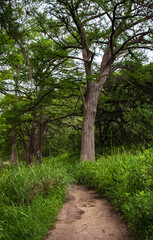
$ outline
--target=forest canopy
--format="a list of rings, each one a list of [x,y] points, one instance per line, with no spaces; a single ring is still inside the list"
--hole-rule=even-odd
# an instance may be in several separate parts
[[[43,156],[55,155],[61,152],[68,151],[75,153],[82,160],[95,160],[95,154],[102,153],[104,148],[115,146],[137,144],[152,145],[153,117],[152,98],[153,82],[153,63],[146,57],[153,49],[153,30],[152,26],[153,14],[153,5],[151,0],[112,1],[58,0],[49,1],[45,0],[1,0],[0,5],[0,154],[2,159],[11,159],[12,164],[16,164],[18,160],[24,160],[28,164],[36,160],[41,164]]]

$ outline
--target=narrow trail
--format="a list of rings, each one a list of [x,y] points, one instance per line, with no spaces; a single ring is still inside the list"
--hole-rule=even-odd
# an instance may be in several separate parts
[[[59,215],[57,223],[54,230],[51,231],[46,239],[47,240],[131,240],[132,238],[130,232],[114,210],[113,208],[105,197],[102,197],[93,191],[92,190],[88,190],[83,186],[74,185],[70,190],[68,194],[67,199]]]

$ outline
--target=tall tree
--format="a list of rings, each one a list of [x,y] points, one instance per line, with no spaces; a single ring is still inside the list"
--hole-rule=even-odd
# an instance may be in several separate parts
[[[9,139],[12,144],[12,151],[11,158],[13,165],[17,159],[17,147],[21,149],[24,154],[24,156],[19,155],[26,160],[27,164],[29,164],[36,159],[41,163],[42,158],[44,133],[46,124],[54,121],[55,118],[58,121],[72,115],[72,100],[69,105],[64,103],[65,98],[69,103],[71,98],[75,98],[75,93],[73,89],[73,95],[65,84],[68,80],[67,75],[68,63],[69,65],[69,69],[74,67],[73,64],[67,61],[67,65],[65,65],[60,65],[66,61],[59,56],[63,56],[63,52],[54,51],[54,42],[36,31],[32,31],[30,23],[30,17],[28,22],[20,28],[16,29],[15,27],[20,26],[20,19],[13,18],[14,14],[16,16],[20,8],[15,8],[16,4],[12,1],[4,1],[0,9],[0,14],[2,25],[0,39],[0,63],[1,67],[0,72],[0,93],[5,95],[0,102],[1,113],[0,120],[2,119],[5,124],[10,124],[12,133],[12,137]],[[9,11],[9,3],[10,5],[11,11]],[[62,72],[65,77],[64,78],[61,74]],[[12,10],[14,5],[14,13]],[[67,53],[64,53],[65,57]],[[4,142],[2,137],[2,143]],[[32,26],[34,27],[34,22]],[[63,71],[63,66],[65,71]]]
[[[84,63],[84,72],[86,80],[85,85],[85,89],[81,90],[83,105],[83,113],[82,136],[81,152],[80,156],[81,160],[94,160],[95,156],[94,131],[94,127],[99,97],[105,83],[111,73],[117,69],[123,67],[123,63],[124,59],[131,55],[135,57],[138,51],[142,49],[148,49],[153,50],[152,39],[153,30],[152,26],[153,10],[153,5],[151,0],[119,0],[105,0],[107,1],[99,0],[92,1],[76,0],[59,0],[47,1],[39,1],[44,3],[44,10],[36,14],[39,27],[48,37],[52,39],[55,44],[55,49],[58,51],[67,51],[66,59],[70,58],[75,59],[76,65],[81,69],[80,63]],[[99,56],[98,60],[99,64],[97,64],[96,57]],[[65,58],[64,54],[59,56]],[[82,51],[82,57],[80,54]]]
[[[153,6],[151,0],[119,0],[108,0],[104,1],[98,0],[94,1],[78,0],[35,0],[26,0],[19,1],[7,0],[0,3],[0,18],[2,29],[6,29],[5,30],[10,39],[15,39],[14,45],[19,48],[26,62],[24,72],[27,77],[28,81],[31,80],[31,86],[40,86],[42,82],[53,78],[48,76],[56,75],[58,84],[64,78],[68,72],[65,64],[68,60],[73,59],[76,66],[73,66],[73,75],[69,72],[73,84],[76,79],[78,80],[77,85],[81,92],[83,107],[82,139],[80,159],[84,160],[88,159],[92,161],[95,157],[94,127],[98,101],[104,85],[110,74],[118,68],[124,67],[123,61],[129,57],[127,56],[137,57],[137,51],[144,49],[153,49],[152,42],[152,38],[153,28],[152,30]],[[33,103],[32,108],[36,107],[46,94],[45,93],[38,99],[38,103]],[[38,49],[42,55],[38,57],[34,60],[38,52],[33,53],[33,49]],[[25,47],[28,42],[30,48]],[[38,98],[35,94],[34,98]]]

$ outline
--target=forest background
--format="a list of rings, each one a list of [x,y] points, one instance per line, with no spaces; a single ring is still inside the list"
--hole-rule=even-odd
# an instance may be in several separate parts
[[[38,196],[45,197],[49,201],[56,203],[58,211],[64,199],[67,184],[74,181],[78,181],[96,189],[101,192],[105,192],[117,207],[121,204],[121,209],[134,232],[151,239],[153,226],[150,214],[153,209],[149,202],[152,195],[153,180],[151,176],[152,170],[153,122],[153,61],[147,56],[153,51],[153,31],[152,27],[153,13],[153,2],[148,0],[136,1],[115,1],[55,0],[51,1],[27,0],[6,0],[0,2],[0,152],[2,201],[1,210],[7,209],[2,215],[0,230],[2,234],[0,239],[28,239],[32,239],[27,224],[32,221],[33,214],[29,221],[27,206],[31,209],[39,206],[41,200]],[[25,232],[20,231],[20,225],[14,233],[14,238],[9,238],[9,227],[6,231],[6,226],[11,226],[11,219],[18,215],[17,223],[26,224]],[[121,181],[126,183],[114,191],[116,184]],[[114,161],[109,158],[110,154],[119,156]],[[126,157],[122,155],[128,150],[132,151]],[[47,233],[43,224],[42,235]],[[116,160],[121,170],[117,172]],[[85,163],[77,165],[78,160]],[[48,220],[47,209],[45,215]],[[101,173],[101,168],[106,175]],[[8,219],[7,225],[4,219]],[[138,214],[142,209],[142,214]]]

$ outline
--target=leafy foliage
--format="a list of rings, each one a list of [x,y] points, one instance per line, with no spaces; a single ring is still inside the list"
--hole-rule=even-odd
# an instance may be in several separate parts
[[[152,239],[153,235],[153,213],[152,215],[153,209],[152,199],[153,193],[152,189],[153,187],[153,164],[152,160],[153,156],[153,151],[150,149],[144,151],[144,153],[140,152],[134,154],[123,152],[125,153],[105,157],[98,159],[97,162],[84,162],[79,165],[77,170],[76,177],[81,184],[86,184],[90,188],[94,188],[99,192],[107,196],[116,207],[117,209],[121,211],[123,217],[128,223],[130,227],[133,231],[137,239]]]
[[[152,71],[153,67],[152,63],[144,65],[137,61],[132,61],[127,63],[127,69],[122,70],[115,73],[111,76],[105,85],[103,93],[101,96],[100,101],[98,105],[98,109],[96,121],[96,131],[97,147],[98,145],[98,138],[100,141],[100,147],[125,145],[137,144],[142,143],[145,145],[150,145],[153,139],[152,136],[153,129],[152,114],[153,114],[151,105],[153,100],[152,97],[152,93],[153,87],[152,82]]]
[[[0,179],[0,189],[1,193],[0,200],[0,240],[9,239],[7,240],[27,239],[25,240],[31,239],[35,240],[44,239],[44,237],[47,233],[49,228],[53,227],[59,211],[65,199],[66,190],[69,183],[75,180],[72,175],[67,173],[75,167],[71,167],[69,163],[66,160],[68,156],[64,155],[59,158],[46,159],[42,165],[22,166],[16,168],[14,167],[2,169],[0,171],[1,174]]]

